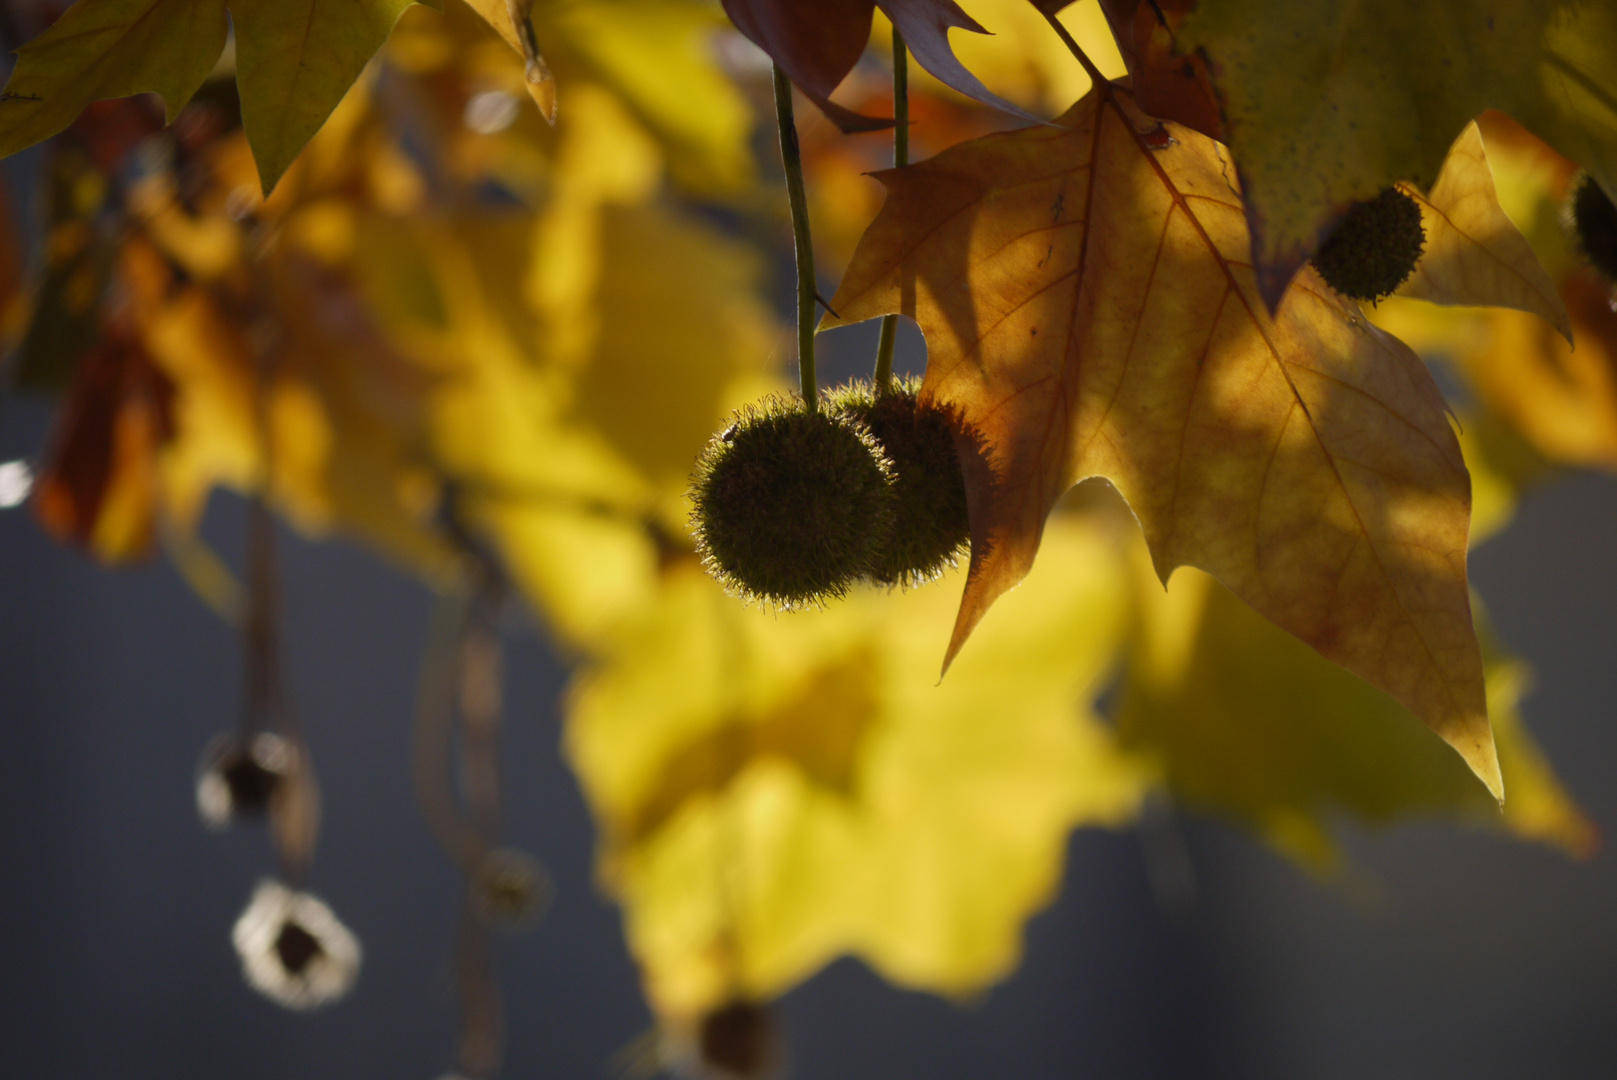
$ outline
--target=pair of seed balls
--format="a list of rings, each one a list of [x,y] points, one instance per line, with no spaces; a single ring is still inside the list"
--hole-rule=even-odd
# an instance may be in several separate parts
[[[783,608],[801,607],[841,595],[858,579],[901,586],[930,580],[955,560],[969,538],[965,492],[950,417],[935,405],[918,401],[916,384],[906,381],[879,395],[869,384],[856,383],[826,395],[821,410],[809,412],[799,400],[772,398],[742,412],[731,426],[713,438],[697,462],[691,493],[697,548],[706,568],[735,593]]]

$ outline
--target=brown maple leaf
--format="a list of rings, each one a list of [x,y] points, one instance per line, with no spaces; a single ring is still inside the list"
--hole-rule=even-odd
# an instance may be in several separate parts
[[[947,32],[954,27],[978,33],[988,32],[951,0],[764,0],[722,0],[726,12],[741,32],[773,58],[790,79],[844,131],[866,131],[889,127],[892,120],[868,117],[831,102],[830,95],[862,55],[870,37],[874,10],[879,5],[903,37],[919,64],[951,88],[980,102],[1028,120],[1038,119],[993,93],[959,63],[948,43]]]
[[[1097,80],[1097,88],[1057,123],[963,143],[923,164],[881,174],[888,200],[862,241],[832,306],[846,323],[900,311],[920,322],[930,353],[923,394],[958,414],[984,443],[981,467],[968,467],[973,562],[948,655],[951,660],[992,602],[1027,574],[1055,499],[1082,479],[1104,476],[1122,492],[1140,521],[1163,580],[1180,564],[1206,569],[1269,619],[1403,702],[1457,750],[1497,796],[1501,790],[1466,582],[1469,478],[1439,390],[1418,358],[1305,269],[1272,318],[1263,304],[1249,260],[1249,235],[1233,169],[1218,144],[1188,129],[1146,118],[1126,93]]]

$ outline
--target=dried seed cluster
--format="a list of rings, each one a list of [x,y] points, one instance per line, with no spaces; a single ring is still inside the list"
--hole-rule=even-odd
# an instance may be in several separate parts
[[[880,396],[866,383],[831,392],[822,411],[808,412],[798,400],[773,398],[739,413],[730,426],[712,439],[699,459],[691,488],[698,551],[710,572],[738,595],[790,609],[842,595],[858,579],[905,585],[929,580],[952,562],[967,540],[965,493],[950,416],[931,404],[918,402],[916,384],[907,382]]]
[[[1356,203],[1312,259],[1314,266],[1333,289],[1355,299],[1375,301],[1390,295],[1409,278],[1423,252],[1426,240],[1419,207],[1407,193],[1391,186],[1373,198]]]

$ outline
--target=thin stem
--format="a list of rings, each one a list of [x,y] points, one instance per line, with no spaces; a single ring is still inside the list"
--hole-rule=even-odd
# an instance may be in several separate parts
[[[908,52],[904,39],[895,26],[892,36],[892,55],[895,123],[894,134],[894,165],[901,168],[909,162],[909,116],[907,82]],[[877,395],[889,393],[892,388],[892,365],[898,325],[898,315],[890,314],[882,317],[874,378]]]
[[[1047,20],[1068,49],[1080,63],[1090,77],[1097,91],[1111,98],[1111,89],[1110,84],[1065,27],[1054,14],[1044,12]]]
[[[816,283],[801,154],[793,115],[792,86],[784,73],[777,64],[774,68],[774,93],[781,149],[787,185],[794,236],[797,277],[797,322],[801,391],[807,411],[814,412],[818,408],[814,350],[814,336]]]

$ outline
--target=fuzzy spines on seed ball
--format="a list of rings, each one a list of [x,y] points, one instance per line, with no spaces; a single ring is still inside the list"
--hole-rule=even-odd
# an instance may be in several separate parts
[[[1371,199],[1355,203],[1338,227],[1313,257],[1313,264],[1330,287],[1354,299],[1376,301],[1392,294],[1409,278],[1424,250],[1426,239],[1418,204],[1406,192],[1391,186]]]
[[[954,563],[969,540],[966,493],[950,415],[936,405],[918,400],[919,383],[904,379],[885,394],[877,394],[871,384],[859,381],[832,393],[830,408],[863,423],[886,453],[894,472],[895,518],[892,539],[872,563],[870,577],[882,584],[916,585],[931,580]]]
[[[1587,173],[1583,173],[1574,183],[1570,207],[1570,212],[1579,247],[1586,258],[1609,279],[1617,282],[1617,207],[1599,183]]]
[[[770,398],[736,415],[732,424],[712,438],[698,460],[691,491],[697,550],[709,572],[738,595],[788,609],[819,603],[844,594],[851,583],[863,576],[891,538],[894,511],[890,464],[863,424],[826,411],[808,412],[797,400]]]

